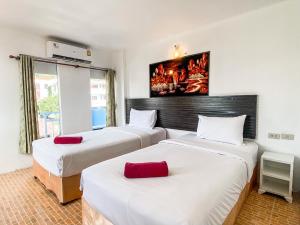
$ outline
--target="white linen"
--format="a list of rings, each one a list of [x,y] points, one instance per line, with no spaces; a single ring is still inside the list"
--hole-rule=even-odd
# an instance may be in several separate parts
[[[242,145],[233,145],[231,144],[214,141],[198,138],[196,134],[192,133],[186,135],[184,135],[179,138],[176,142],[179,142],[184,145],[193,145],[193,147],[202,148],[202,150],[214,151],[215,152],[219,154],[223,154],[225,153],[235,155],[242,158],[247,162],[248,172],[248,181],[250,182],[251,176],[252,178],[253,171],[257,163],[258,145],[254,142],[249,140],[245,140]],[[168,142],[172,142],[172,140],[167,140]]]
[[[217,148],[218,144],[200,142],[193,134],[170,140],[166,140],[156,145],[100,163],[86,169],[82,171],[81,185],[83,196],[90,206],[100,212],[115,225],[213,225],[222,224],[237,201],[241,192],[247,183],[250,165],[251,157],[238,153],[239,149],[229,150],[234,145],[228,145],[222,153],[222,148]],[[123,176],[124,162],[164,161],[168,162],[170,177],[138,179],[128,179]]]
[[[166,128],[167,138],[167,139],[171,139],[178,138],[184,135],[189,134],[197,134],[196,132],[192,131],[182,130],[174,129]]]
[[[83,136],[83,143],[71,145],[57,145],[53,143],[53,138],[46,138],[37,140],[32,143],[33,147],[33,158],[44,168],[48,171],[57,176],[66,177],[81,173],[83,169],[100,162],[135,150],[155,144],[166,138],[166,131],[162,128],[146,129],[142,129],[127,126],[123,127],[115,127],[105,128],[101,130],[92,131],[75,134],[77,136]]]
[[[155,126],[157,118],[157,111],[155,110],[136,110],[132,108],[131,107],[130,114],[130,120],[129,125],[134,127],[145,128],[152,128]]]
[[[156,127],[152,129],[142,128],[137,128],[140,130],[147,132],[151,137],[151,145],[153,145],[159,143],[161,141],[166,139],[167,138],[166,135],[167,137],[166,130],[164,128],[158,127]]]
[[[239,116],[235,117],[208,117],[200,115],[199,116],[198,115],[199,119],[197,130],[197,135],[198,137],[210,140],[218,141],[226,143],[229,143],[237,145],[241,145],[243,142],[243,131],[246,115]]]

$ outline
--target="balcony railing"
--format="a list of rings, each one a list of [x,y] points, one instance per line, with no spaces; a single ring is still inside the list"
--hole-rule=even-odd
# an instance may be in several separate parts
[[[60,123],[60,113],[58,112],[39,112],[39,119],[38,117],[39,123],[39,129],[40,137],[53,137],[61,134]],[[92,128],[95,129],[101,129],[105,127],[106,127],[106,107],[92,107]]]
[[[60,117],[59,119],[60,113],[58,112],[40,112],[39,115],[39,127],[40,137],[51,137],[59,135],[61,133],[60,128]]]

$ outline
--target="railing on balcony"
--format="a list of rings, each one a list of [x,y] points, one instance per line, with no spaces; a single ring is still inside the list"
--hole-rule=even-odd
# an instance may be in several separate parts
[[[39,124],[39,129],[40,137],[53,137],[61,134],[60,119],[60,113],[58,112],[39,112],[39,118],[38,116]],[[92,128],[96,130],[97,129],[101,129],[105,127],[106,127],[106,107],[93,107],[92,110]]]
[[[60,119],[59,117],[60,113],[58,112],[40,112],[39,115],[39,129],[40,137],[53,137],[58,135],[61,133],[60,124]]]

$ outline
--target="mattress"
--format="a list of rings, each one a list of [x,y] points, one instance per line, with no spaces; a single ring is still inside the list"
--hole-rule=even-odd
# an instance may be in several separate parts
[[[254,142],[248,142],[240,146],[214,142],[196,138],[195,134],[189,134],[176,139],[165,140],[155,145],[100,163],[83,170],[81,180],[81,187],[83,191],[83,197],[90,206],[103,215],[115,225],[216,225],[222,224],[234,206],[251,175],[256,160],[257,146]],[[168,161],[170,176],[160,178],[128,179],[123,176],[124,162],[164,161]]]
[[[162,128],[157,127],[153,129],[146,129],[136,128],[128,126],[122,127],[111,127],[100,130],[78,133],[74,135],[83,137],[83,143],[75,145],[57,145],[53,143],[53,138],[45,138],[37,140],[32,143],[33,147],[33,157],[42,167],[56,176],[65,177],[80,174],[82,170],[90,166],[108,159],[128,153],[157,143],[166,138],[166,131]]]

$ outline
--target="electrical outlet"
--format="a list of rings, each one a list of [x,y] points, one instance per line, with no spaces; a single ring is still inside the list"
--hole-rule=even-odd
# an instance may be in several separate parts
[[[268,133],[268,138],[271,139],[280,139],[281,135],[280,137],[280,134],[276,133]]]
[[[294,134],[288,134],[282,133],[281,135],[281,139],[288,140],[294,140],[295,137]]]

